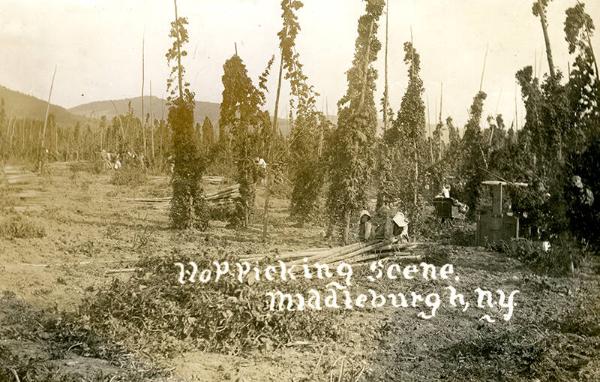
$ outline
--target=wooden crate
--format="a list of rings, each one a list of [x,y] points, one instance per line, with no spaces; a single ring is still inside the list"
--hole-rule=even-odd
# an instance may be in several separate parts
[[[439,198],[433,200],[434,208],[435,206],[436,215],[440,218],[446,219],[450,219],[455,218],[459,216],[459,211],[457,206],[454,206],[452,198]]]
[[[495,243],[502,241],[509,241],[513,238],[519,238],[519,218],[512,216],[494,216],[493,214],[482,212],[479,217],[477,224],[477,244],[480,245]]]

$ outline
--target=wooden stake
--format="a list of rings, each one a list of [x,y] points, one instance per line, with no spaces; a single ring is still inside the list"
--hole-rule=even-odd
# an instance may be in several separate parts
[[[439,119],[438,119],[440,123],[442,122],[442,118],[443,100],[443,82],[441,82],[440,87],[440,94]]]
[[[485,52],[483,65],[481,77],[480,82],[480,86],[479,91],[481,92],[482,90],[484,78],[486,66],[488,51],[488,45],[486,45],[486,50]]]
[[[267,167],[265,173],[266,194],[264,203],[263,214],[263,222],[262,241],[266,243],[268,232],[269,208],[270,197],[271,169],[273,165],[273,158],[271,158],[271,154],[274,137],[278,134],[278,112],[282,81],[283,63],[283,51],[280,49],[280,62],[278,74],[278,79],[276,96],[273,120],[273,130],[267,148],[267,160],[271,163],[267,163]]]
[[[414,206],[418,206],[418,190],[419,168],[419,157],[417,140],[416,136],[413,142],[414,158],[414,166],[415,171],[414,176],[413,199]],[[412,26],[410,27],[411,43],[411,62],[414,62],[414,44]],[[414,76],[414,68],[413,70],[414,65],[411,63],[411,81]]]
[[[427,118],[427,123],[428,137],[430,152],[430,160],[432,164],[434,161],[433,152],[432,139],[431,128],[430,119],[430,115],[429,102],[428,95],[426,92],[426,98]]]
[[[517,99],[517,86],[515,83],[514,101],[515,111],[514,109],[515,115],[515,134],[518,130],[518,124]]]
[[[124,268],[120,269],[110,269],[105,272],[105,274],[127,273],[132,273],[140,270],[143,268]]]
[[[545,44],[546,48],[546,52],[551,78],[554,79],[556,78],[555,71],[551,49],[550,41],[548,33],[546,14],[545,12],[546,10],[544,6],[539,2],[542,0],[537,0],[539,1],[533,5],[538,8],[538,12],[540,17],[540,22],[542,27]]]
[[[144,112],[144,96],[145,74],[145,36],[143,36],[142,43],[142,73],[141,96],[141,123],[143,140],[144,156],[144,160],[147,156],[147,150],[146,127],[146,120]]]
[[[442,160],[443,154],[443,141],[441,136],[442,134],[443,125],[442,120],[443,98],[443,82],[441,82],[440,87],[440,97],[439,116],[438,123],[441,125],[440,134],[438,153],[438,161]]]
[[[151,125],[150,123],[151,131],[150,129],[151,135],[151,152],[152,156],[151,157],[154,163],[155,154],[155,150],[154,125],[154,118],[152,106],[152,84],[151,79],[149,84],[150,88],[150,115]]]
[[[386,0],[386,27],[385,34],[386,32],[385,39],[385,66],[384,73],[385,77],[384,82],[384,94],[383,117],[383,128],[385,133],[387,129],[388,118],[387,114],[388,110],[388,96],[389,98],[388,91],[388,45],[389,13],[389,0]]]
[[[39,170],[42,174],[44,170],[45,158],[45,136],[46,132],[50,106],[51,97],[53,89],[54,82],[57,69],[56,65],[54,71],[52,78],[51,85],[47,102],[47,106],[45,115],[43,128],[42,133],[40,140],[40,144],[39,163]]]
[[[183,99],[183,78],[181,58],[181,51],[180,46],[181,44],[179,30],[177,27],[176,32],[177,51],[178,73],[178,79],[179,95],[180,99]],[[177,1],[178,0],[174,0],[175,20],[176,24],[178,22]]]

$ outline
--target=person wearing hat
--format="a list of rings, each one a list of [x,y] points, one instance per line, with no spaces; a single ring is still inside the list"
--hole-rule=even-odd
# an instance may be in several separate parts
[[[376,227],[374,231],[373,239],[382,240],[393,242],[399,241],[408,241],[408,221],[403,213],[389,207],[389,205],[383,205],[377,212],[374,222]],[[392,211],[396,211],[395,215]]]
[[[371,240],[372,230],[371,215],[367,209],[360,211],[359,230],[359,240],[365,242]]]
[[[408,229],[408,221],[405,216],[402,212],[397,212],[392,219],[393,225],[393,237],[401,241],[405,242],[409,242]]]
[[[391,216],[392,218],[392,212],[388,203],[384,203],[376,212],[373,221],[374,230],[373,239],[380,240],[387,240],[391,238],[393,234]]]

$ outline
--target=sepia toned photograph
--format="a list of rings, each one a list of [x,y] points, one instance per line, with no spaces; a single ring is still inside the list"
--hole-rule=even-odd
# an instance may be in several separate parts
[[[598,69],[600,0],[0,0],[0,382],[313,382],[600,382],[600,78]]]

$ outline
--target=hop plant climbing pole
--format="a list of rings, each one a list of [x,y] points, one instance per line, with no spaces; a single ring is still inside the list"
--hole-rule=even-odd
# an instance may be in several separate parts
[[[342,228],[342,242],[349,242],[350,221],[353,212],[365,206],[367,199],[366,190],[370,181],[374,161],[373,148],[377,123],[377,111],[374,100],[375,81],[378,73],[371,65],[376,59],[382,44],[377,39],[378,21],[383,12],[384,0],[366,0],[365,12],[359,19],[355,53],[351,68],[347,72],[348,90],[338,103],[338,125],[332,134],[329,166],[330,185],[327,197],[327,205],[330,221],[328,233],[332,233],[334,227]]]
[[[172,182],[173,192],[171,203],[170,217],[173,228],[182,229],[193,227],[203,230],[207,228],[209,216],[206,202],[204,198],[201,182],[204,165],[197,146],[197,141],[194,126],[194,94],[189,89],[189,83],[183,81],[185,70],[182,64],[182,58],[188,53],[183,49],[183,45],[188,42],[187,19],[178,17],[176,0],[174,0],[175,20],[171,25],[170,37],[174,39],[172,47],[168,51],[166,56],[169,63],[175,61],[175,65],[171,68],[171,75],[167,82],[169,109],[168,120],[173,132],[174,165]],[[177,82],[174,86],[175,78]]]

